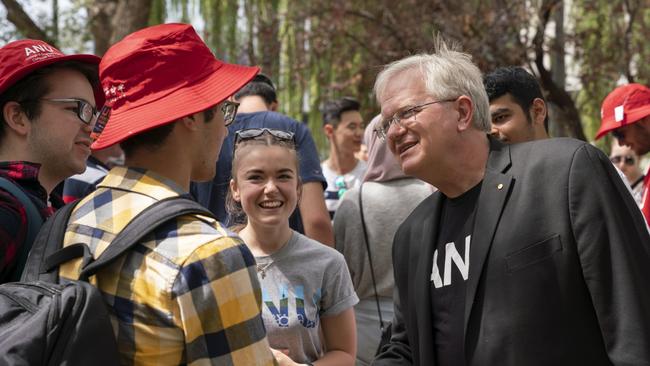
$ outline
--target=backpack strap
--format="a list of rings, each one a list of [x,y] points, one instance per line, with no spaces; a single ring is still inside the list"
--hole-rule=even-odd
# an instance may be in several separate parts
[[[97,259],[93,260],[92,254],[86,245],[81,243],[74,244],[61,248],[69,218],[76,202],[67,205],[56,212],[52,219],[47,221],[39,235],[39,250],[30,256],[30,264],[39,261],[37,266],[30,266],[23,278],[24,282],[33,278],[58,283],[58,269],[60,265],[76,258],[83,258],[79,280],[86,280],[98,271],[112,262],[139,242],[147,235],[163,224],[177,217],[192,214],[214,217],[212,213],[196,202],[186,198],[176,196],[158,201],[145,209],[137,215],[120,231],[107,248]],[[58,243],[59,247],[46,245],[51,239]],[[41,250],[40,245],[44,246]]]
[[[183,197],[176,196],[159,201],[148,207],[131,220],[127,225],[116,237],[102,254],[95,260],[83,268],[80,274],[80,279],[87,279],[112,262],[141,241],[143,237],[154,231],[158,227],[167,222],[180,216],[195,214],[213,217],[215,216],[206,208],[194,201]]]
[[[27,222],[27,233],[24,241],[16,255],[16,263],[13,271],[12,278],[13,281],[17,281],[23,271],[28,255],[39,230],[43,223],[43,219],[37,207],[31,199],[18,185],[3,177],[0,177],[0,188],[5,190],[21,202],[25,210]]]
[[[359,210],[363,235],[368,257],[370,267],[371,275],[376,303],[379,319],[380,326],[380,330],[383,335],[384,331],[384,323],[379,302],[378,294],[377,290],[375,273],[372,258],[370,246],[368,239],[367,229],[364,217],[362,196],[363,192],[363,182],[359,187]]]
[[[46,267],[46,259],[55,252],[61,249],[68,222],[72,212],[79,201],[74,201],[57,210],[42,226],[35,239],[25,265],[21,281],[28,282],[40,280],[52,283],[58,283],[58,271],[48,271]]]

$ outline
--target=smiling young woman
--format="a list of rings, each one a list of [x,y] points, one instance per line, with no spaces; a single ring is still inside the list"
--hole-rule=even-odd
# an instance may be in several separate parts
[[[271,347],[280,365],[309,364],[318,360],[318,365],[353,365],[356,351],[356,338],[353,306],[358,302],[345,261],[339,252],[290,229],[288,220],[298,203],[301,191],[298,169],[298,158],[291,133],[266,128],[237,131],[235,140],[228,206],[232,216],[241,218],[243,222],[236,230],[254,255],[257,262],[258,278],[261,282],[263,306],[262,315]]]

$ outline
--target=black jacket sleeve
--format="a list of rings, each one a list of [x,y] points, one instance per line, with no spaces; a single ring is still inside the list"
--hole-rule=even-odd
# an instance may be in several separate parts
[[[585,145],[576,151],[570,171],[568,194],[569,210],[583,274],[593,303],[609,358],[613,365],[650,365],[650,238],[640,211],[615,170],[605,155],[599,150],[589,145]]]

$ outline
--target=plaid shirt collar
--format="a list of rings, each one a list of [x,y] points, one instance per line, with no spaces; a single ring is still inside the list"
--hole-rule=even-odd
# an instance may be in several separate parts
[[[47,192],[37,179],[41,164],[22,161],[6,161],[4,162],[0,162],[0,176],[1,176],[14,182],[20,186],[30,194],[37,198],[47,206],[48,198]],[[54,208],[58,208],[64,205],[62,198],[53,193],[49,196],[51,204]],[[44,210],[45,217],[49,216],[53,211],[51,207],[45,207]]]
[[[179,185],[170,179],[164,177],[150,170],[139,168],[118,166],[111,169],[105,178],[98,185],[98,187],[111,188],[123,190],[127,190],[151,197],[158,200],[176,196],[182,196],[191,199],[191,195],[187,192]]]

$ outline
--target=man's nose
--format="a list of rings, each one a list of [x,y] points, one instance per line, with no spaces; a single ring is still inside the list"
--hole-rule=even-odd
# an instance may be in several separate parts
[[[394,143],[399,142],[399,138],[400,140],[406,132],[406,128],[405,128],[399,123],[391,123],[388,128],[387,134],[387,138],[393,141]]]

